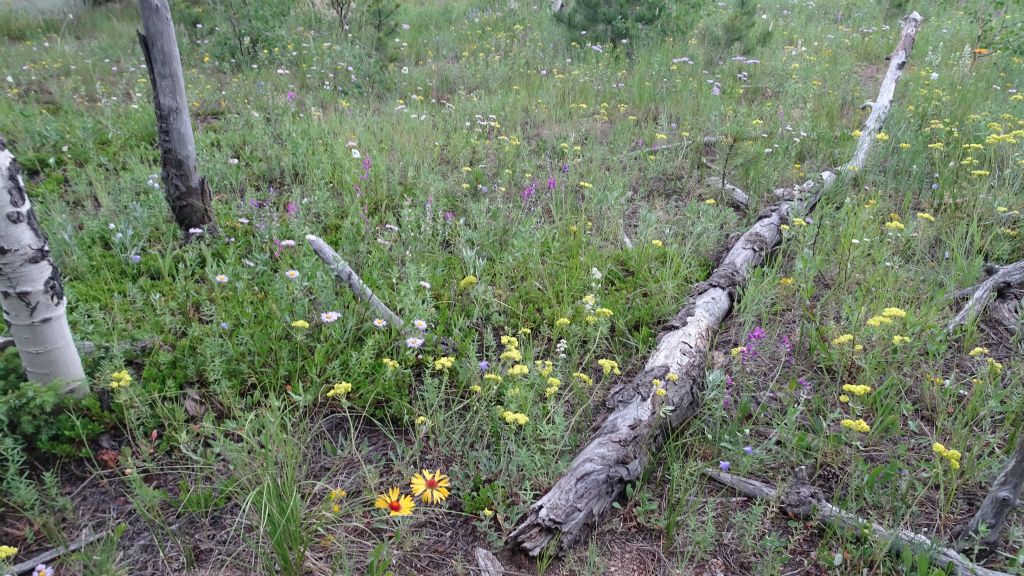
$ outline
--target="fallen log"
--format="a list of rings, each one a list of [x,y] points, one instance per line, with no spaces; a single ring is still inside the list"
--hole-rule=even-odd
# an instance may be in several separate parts
[[[988,305],[993,292],[1003,291],[1013,287],[1024,285],[1024,259],[1012,264],[1001,266],[989,265],[984,268],[989,278],[974,286],[957,292],[954,297],[969,297],[968,302],[946,327],[946,331],[949,332],[980,314]]]
[[[975,514],[967,523],[955,531],[955,545],[957,550],[962,551],[977,547],[983,557],[997,548],[1002,530],[1008,516],[1018,506],[1020,493],[1024,485],[1024,434],[1019,434],[1018,442],[1010,458],[993,484],[991,489]]]
[[[32,558],[13,566],[10,573],[16,575],[30,572],[38,565],[47,563],[61,556],[77,550],[95,541],[105,537],[110,533],[109,530],[92,534],[84,534],[79,538],[66,545],[55,548],[42,553]]]
[[[390,324],[400,331],[404,328],[404,321],[379,299],[340,255],[324,241],[315,235],[309,234],[306,238],[313,250],[333,273],[337,279],[348,286],[359,299],[365,301],[380,314]]]
[[[906,530],[891,530],[850,513],[825,501],[820,492],[807,484],[805,474],[799,469],[796,482],[781,494],[782,507],[789,513],[802,519],[813,519],[822,524],[829,524],[857,534],[869,533],[873,537],[881,541],[891,543],[891,550],[897,554],[905,547],[917,553],[927,554],[933,562],[944,568],[951,567],[954,574],[962,576],[1009,576],[1004,573],[981,567],[965,559],[955,550],[941,546],[923,535]],[[733,475],[716,469],[706,469],[705,473],[716,481],[750,497],[762,499],[777,500],[781,495],[773,486],[755,480]]]
[[[822,190],[807,204],[801,204],[803,186],[792,188],[792,199],[779,202],[758,214],[756,221],[736,242],[708,279],[696,285],[687,303],[658,337],[657,345],[640,373],[611,391],[607,402],[610,412],[565,472],[539,500],[533,504],[520,524],[510,535],[510,542],[533,557],[554,546],[564,552],[588,536],[602,519],[628,483],[637,481],[653,453],[660,449],[670,431],[681,425],[697,412],[705,376],[705,359],[716,331],[728,314],[754,268],[762,264],[770,251],[782,243],[782,228],[794,209],[813,210],[824,193],[836,180],[831,172],[822,173]],[[906,18],[885,82],[895,84],[901,75],[922,20],[915,11]],[[862,169],[867,156],[855,157],[846,165],[850,171]],[[654,394],[654,379],[662,380],[666,395]],[[893,93],[895,86],[883,86],[878,101]],[[885,120],[885,114],[872,114],[869,120],[879,125]]]

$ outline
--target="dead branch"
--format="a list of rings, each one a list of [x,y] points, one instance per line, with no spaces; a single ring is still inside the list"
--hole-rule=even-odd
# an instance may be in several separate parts
[[[93,534],[85,534],[76,540],[66,545],[55,548],[40,554],[30,559],[20,563],[12,567],[11,574],[15,575],[29,572],[39,565],[47,563],[65,554],[72,552],[108,535],[110,531],[105,531]]]
[[[474,551],[474,556],[479,568],[479,573],[483,576],[501,576],[507,573],[500,562],[492,553],[485,549],[478,547]]]
[[[763,263],[769,252],[782,243],[782,225],[788,222],[794,208],[812,211],[823,193],[835,182],[834,174],[825,172],[821,191],[808,204],[801,204],[803,187],[795,187],[792,200],[782,201],[758,214],[756,221],[739,239],[707,280],[696,285],[686,304],[659,336],[657,345],[640,373],[611,390],[607,403],[611,411],[565,472],[539,500],[533,504],[519,525],[510,535],[510,542],[534,557],[553,545],[562,553],[589,535],[629,483],[638,480],[652,453],[660,449],[670,431],[685,422],[697,412],[705,378],[705,360],[717,329],[730,312],[739,292],[746,284],[753,269]],[[915,12],[907,17],[885,81],[894,83],[899,79],[922,18]],[[894,87],[883,86],[877,101],[890,100]],[[654,393],[657,378],[667,393],[663,396]],[[856,156],[846,165],[861,168],[864,162]],[[886,118],[884,113],[873,117],[879,125]],[[880,107],[886,113],[890,106]]]
[[[917,553],[925,553],[937,564],[943,567],[951,566],[954,574],[965,576],[1009,576],[1004,573],[978,566],[965,559],[955,550],[941,546],[922,535],[905,530],[890,530],[876,523],[860,518],[833,505],[818,496],[818,491],[808,486],[803,478],[799,477],[792,487],[782,493],[782,506],[788,512],[803,519],[812,518],[821,524],[829,524],[859,534],[867,532],[880,541],[892,544],[891,551],[897,555],[905,546]],[[750,497],[776,500],[780,493],[772,486],[758,481],[734,475],[716,469],[706,469],[705,473],[716,481]]]
[[[359,299],[371,305],[386,321],[399,330],[404,329],[404,321],[380,300],[340,255],[324,241],[315,235],[310,234],[305,237],[314,251],[334,274],[339,281],[347,285]]]
[[[728,182],[718,177],[710,177],[705,180],[708,186],[721,190],[724,196],[732,202],[737,208],[745,209],[749,206],[750,202],[748,195],[743,190]]]
[[[988,305],[993,291],[1002,291],[1012,287],[1024,285],[1024,260],[1004,266],[986,266],[986,272],[990,275],[987,279],[972,287],[957,292],[955,297],[970,297],[963,309],[949,322],[945,331],[949,332],[980,314]]]

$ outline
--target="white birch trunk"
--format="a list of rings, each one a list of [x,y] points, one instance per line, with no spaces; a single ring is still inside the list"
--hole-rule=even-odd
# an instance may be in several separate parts
[[[43,384],[59,381],[66,383],[65,393],[79,398],[89,392],[79,355],[72,338],[66,315],[66,302],[59,272],[51,257],[47,240],[37,221],[25,191],[19,164],[0,138],[0,221],[0,295],[5,319],[29,380]]]

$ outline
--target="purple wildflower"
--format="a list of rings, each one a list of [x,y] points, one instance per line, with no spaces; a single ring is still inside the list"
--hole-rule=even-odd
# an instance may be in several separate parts
[[[754,450],[753,447],[748,445],[743,448],[744,453],[748,455],[753,455]]]
[[[490,365],[488,361],[484,360],[480,361],[478,365],[481,372],[486,372],[490,367]]]
[[[557,185],[557,180],[553,177],[549,177],[548,181],[548,185],[547,187],[549,191],[551,191],[555,189]]]
[[[293,216],[297,213],[298,209],[298,205],[293,202],[288,202],[285,209],[288,216]]]
[[[445,211],[444,214],[444,219],[447,223],[451,223],[454,219],[456,214],[452,211]]]
[[[523,202],[529,201],[535,195],[536,191],[536,182],[531,182],[522,190],[521,194],[521,198]]]
[[[132,254],[129,259],[132,264],[138,264],[141,260],[141,256],[137,254]]]
[[[756,340],[763,339],[766,335],[765,331],[761,326],[757,326],[748,334],[748,339],[752,340]]]
[[[724,472],[729,472],[730,466],[730,462],[726,461],[720,461],[719,466],[720,469]]]
[[[296,95],[296,93],[292,91],[288,91],[290,92],[287,92],[287,99],[290,103],[291,102],[295,99]]]
[[[805,393],[811,393],[811,382],[804,377],[800,377],[797,382]]]
[[[563,163],[562,167],[561,169],[562,173],[568,174],[569,172],[569,167],[568,163]]]

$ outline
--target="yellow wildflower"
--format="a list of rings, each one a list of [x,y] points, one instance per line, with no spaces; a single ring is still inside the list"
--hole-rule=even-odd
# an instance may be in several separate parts
[[[459,286],[460,290],[464,290],[478,283],[477,277],[473,275],[468,275],[460,281]]]
[[[527,365],[521,364],[517,364],[508,369],[507,375],[512,376],[523,376],[529,374],[529,369]]]
[[[492,381],[496,383],[501,383],[503,380],[502,376],[492,373],[486,373],[483,378],[486,380]]]
[[[831,344],[838,346],[850,343],[854,340],[854,336],[852,334],[846,333],[832,340]]]
[[[0,561],[3,561],[14,556],[18,552],[18,548],[7,545],[0,545]]]
[[[843,427],[857,432],[866,433],[870,431],[870,426],[862,419],[853,420],[851,419],[843,419],[839,424]]]
[[[339,397],[343,397],[347,394],[352,391],[352,384],[346,381],[342,381],[342,382],[334,384],[331,389],[327,392],[326,397],[330,398]]]
[[[909,343],[911,339],[908,337],[902,336],[898,334],[893,336],[892,341],[893,345],[898,346],[907,343]]]
[[[679,375],[673,372],[671,372],[666,375],[666,380],[670,381],[671,382],[675,382],[679,380]]]
[[[900,308],[894,307],[888,307],[883,310],[882,316],[889,318],[906,318],[906,312]]]
[[[572,376],[581,382],[588,385],[592,385],[593,381],[589,376],[585,374],[580,372],[576,372]]]
[[[500,355],[500,360],[509,360],[514,362],[518,362],[522,360],[522,355],[520,351],[516,348],[512,348],[510,347]]]
[[[791,277],[783,277],[778,282],[780,286],[786,287],[790,286],[794,284],[794,279]]]
[[[307,329],[311,326],[307,321],[303,320],[297,320],[290,323],[291,327],[299,329]]]
[[[923,220],[929,221],[930,222],[934,222],[935,220],[934,216],[926,212],[918,212],[916,215],[918,219]]]
[[[555,325],[556,327],[561,328],[569,326],[571,322],[568,318],[564,317],[562,317],[557,320],[556,319]]]
[[[518,348],[519,344],[517,337],[506,335],[502,335],[500,341],[502,345],[508,348]]]
[[[843,394],[838,397],[840,402],[845,403],[849,403],[850,399],[849,395]]]
[[[502,413],[502,417],[507,423],[515,425],[524,426],[529,422],[529,418],[523,413],[518,413],[506,410]]]
[[[609,359],[599,359],[598,363],[601,368],[606,376],[610,374],[621,375],[621,372],[618,364],[616,361]]]
[[[845,384],[842,388],[844,392],[847,392],[856,396],[860,397],[872,392],[873,389],[869,386],[863,385],[849,384]]]
[[[127,386],[133,381],[131,375],[125,370],[120,370],[122,371],[114,372],[111,377],[110,389],[116,389]]]
[[[651,241],[651,244],[656,247],[663,247],[663,241],[656,239]]]
[[[595,310],[595,315],[599,317],[606,318],[610,317],[614,315],[613,311],[607,308],[602,307]]]
[[[989,353],[989,349],[982,347],[975,347],[969,352],[969,356],[975,357]]]
[[[445,356],[435,360],[434,365],[434,369],[438,371],[446,371],[453,367],[455,360],[455,358],[451,356]]]
[[[870,318],[866,322],[868,326],[874,327],[878,327],[884,324],[892,324],[893,320],[889,317],[880,315],[878,316],[874,316]]]
[[[382,362],[387,368],[392,369],[396,369],[400,367],[399,362],[390,358],[382,358]]]

